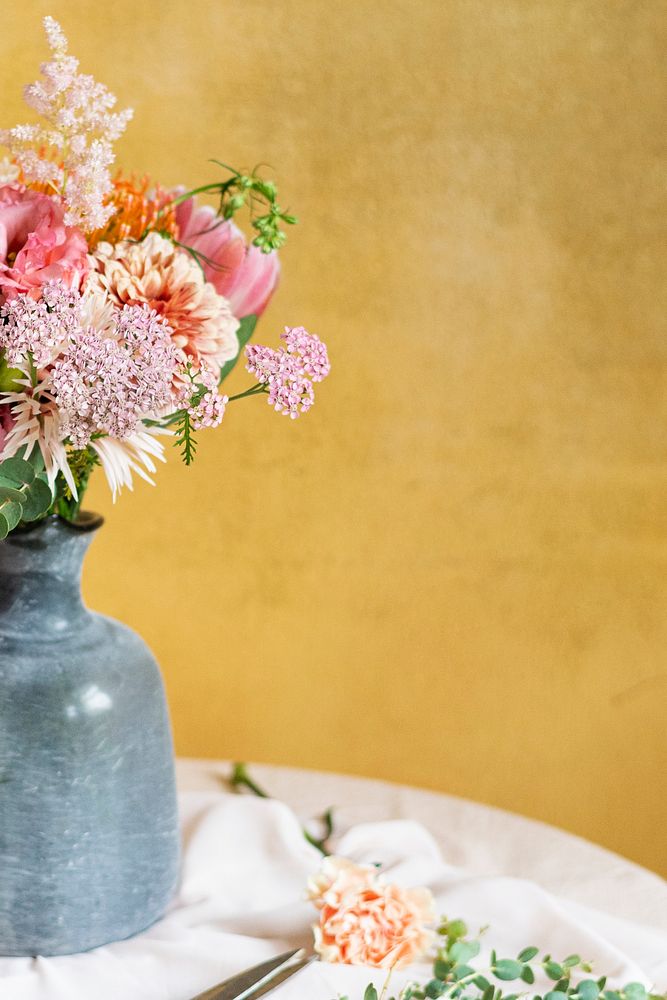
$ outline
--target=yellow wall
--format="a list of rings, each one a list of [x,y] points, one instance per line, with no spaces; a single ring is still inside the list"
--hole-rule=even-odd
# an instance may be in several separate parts
[[[260,158],[276,167],[285,197],[304,220],[284,253],[285,280],[261,327],[261,339],[273,343],[283,323],[307,325],[329,342],[335,369],[309,416],[291,424],[254,399],[233,406],[219,431],[201,435],[199,457],[191,472],[172,461],[154,491],[143,485],[112,508],[104,484],[95,485],[90,503],[109,517],[86,568],[89,603],[139,629],[163,663],[180,754],[254,759],[374,775],[441,789],[545,819],[665,871],[667,652],[667,348],[658,275],[659,161],[665,76],[658,56],[662,0],[219,0],[116,0],[98,5],[83,0],[2,0],[1,124],[24,120],[19,91],[45,52],[38,18],[49,11],[60,17],[83,64],[136,109],[136,118],[119,149],[121,162],[169,183],[195,184],[214,175],[208,156],[251,167]]]

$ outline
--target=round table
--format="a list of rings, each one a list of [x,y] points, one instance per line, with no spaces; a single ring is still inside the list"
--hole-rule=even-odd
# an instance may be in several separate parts
[[[252,777],[273,797],[286,803],[304,821],[320,816],[330,806],[334,807],[335,831],[340,834],[358,823],[401,818],[415,819],[431,832],[447,862],[477,875],[507,875],[532,880],[554,894],[657,930],[667,931],[667,883],[661,877],[601,847],[546,824],[485,805],[439,793],[365,778],[252,763],[247,767]],[[228,792],[232,764],[210,760],[181,759],[176,763],[179,790]]]

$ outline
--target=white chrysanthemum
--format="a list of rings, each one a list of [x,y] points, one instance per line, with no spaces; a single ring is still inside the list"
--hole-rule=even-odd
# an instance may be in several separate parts
[[[122,440],[105,437],[91,441],[90,445],[97,454],[111,490],[114,503],[122,487],[133,489],[132,477],[134,472],[150,484],[155,485],[149,473],[156,473],[155,459],[165,463],[163,443],[156,438],[157,434],[170,434],[171,432],[158,428],[145,428],[130,435]]]

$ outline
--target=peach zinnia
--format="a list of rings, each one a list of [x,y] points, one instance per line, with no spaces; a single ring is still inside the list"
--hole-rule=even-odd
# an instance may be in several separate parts
[[[434,935],[427,925],[435,920],[434,900],[430,891],[424,888],[408,889],[386,883],[373,867],[356,865],[345,858],[330,857],[325,859],[321,873],[310,881],[308,895],[320,912],[319,921],[314,927],[315,951],[327,962],[388,968],[401,968],[410,964],[424,953],[432,942]]]
[[[173,342],[196,362],[206,361],[217,374],[225,362],[237,356],[239,348],[237,333],[239,323],[232,313],[228,301],[206,280],[197,264],[187,253],[156,233],[150,233],[142,242],[122,241],[114,246],[101,242],[90,259],[92,269],[86,285],[86,291],[106,293],[111,302],[118,306],[146,303],[171,327]]]

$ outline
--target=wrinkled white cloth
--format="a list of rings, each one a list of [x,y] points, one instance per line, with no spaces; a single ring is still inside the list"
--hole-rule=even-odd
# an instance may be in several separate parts
[[[314,911],[303,895],[307,878],[319,868],[322,856],[303,839],[300,822],[287,806],[275,801],[202,792],[181,794],[184,840],[183,871],[179,895],[166,917],[138,937],[74,956],[0,959],[0,1000],[186,1000],[223,979],[291,947],[310,944]],[[335,851],[360,862],[380,862],[388,878],[406,886],[428,885],[435,894],[440,913],[465,919],[472,928],[491,925],[483,940],[503,955],[510,956],[531,943],[561,957],[576,951],[594,962],[597,973],[608,972],[614,985],[634,979],[664,989],[667,985],[667,936],[662,932],[599,912],[551,894],[527,880],[473,875],[446,863],[430,833],[409,819],[359,824],[344,834]],[[314,963],[271,993],[275,1000],[332,1000],[344,993],[357,1000],[371,979],[380,987],[384,977],[376,971]],[[424,965],[394,978],[395,986],[428,969]]]

